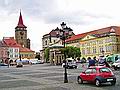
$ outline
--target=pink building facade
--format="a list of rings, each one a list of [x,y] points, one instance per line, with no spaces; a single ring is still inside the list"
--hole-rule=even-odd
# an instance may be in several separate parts
[[[9,57],[8,54],[8,48],[1,40],[0,43],[0,62],[5,63],[7,63],[7,58]]]

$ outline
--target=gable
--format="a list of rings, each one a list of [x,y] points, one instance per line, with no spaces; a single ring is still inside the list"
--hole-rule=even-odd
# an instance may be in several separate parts
[[[93,39],[97,37],[91,35],[87,35],[80,40],[84,40],[82,41],[86,40]]]

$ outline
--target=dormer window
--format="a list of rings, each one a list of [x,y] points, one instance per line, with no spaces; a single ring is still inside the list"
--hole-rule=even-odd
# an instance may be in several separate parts
[[[110,31],[111,32],[115,32],[115,29],[112,28]]]

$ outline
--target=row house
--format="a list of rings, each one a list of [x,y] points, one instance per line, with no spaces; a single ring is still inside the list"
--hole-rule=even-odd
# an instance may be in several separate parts
[[[19,53],[20,53],[22,59],[34,59],[35,57],[35,51],[32,50],[28,48],[24,47],[20,47],[19,49],[20,49]]]
[[[8,57],[9,57],[8,54],[8,48],[5,43],[2,42],[4,41],[0,41],[0,62],[5,63]]]
[[[9,59],[14,61],[19,58],[19,47],[22,46],[18,44],[14,38],[15,37],[3,37],[3,41],[4,43],[8,48],[8,55]]]
[[[107,56],[107,55],[116,54],[120,54],[120,27],[116,26],[111,26],[109,27],[108,27],[92,31],[76,35],[66,40],[66,44],[69,46],[76,46],[80,47],[81,55],[81,56],[86,58],[91,57],[103,55],[103,54]]]
[[[3,37],[3,39],[4,40],[0,41],[0,61],[4,59],[5,62],[6,58],[8,62],[8,59],[15,61],[16,59],[20,58],[20,55],[22,56],[21,58],[25,58],[29,59],[33,58],[31,59],[35,58],[34,50],[33,52],[30,48],[30,40],[27,36],[27,26],[24,25],[22,15],[20,10],[20,14],[17,26],[15,28],[15,40],[14,37]]]
[[[34,59],[35,57],[35,51],[33,51],[30,49],[20,45],[21,44],[18,44],[14,38],[15,37],[4,37],[3,40],[4,43],[7,47],[7,54],[10,60],[16,61],[15,60],[20,58],[20,54],[21,55],[21,59]]]

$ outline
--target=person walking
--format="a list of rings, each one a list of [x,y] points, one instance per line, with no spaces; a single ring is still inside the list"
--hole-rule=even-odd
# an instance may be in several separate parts
[[[100,56],[99,59],[98,63],[100,66],[104,66],[105,64],[105,60],[104,56]]]
[[[89,64],[88,67],[93,66],[95,66],[95,60],[91,59],[91,57],[88,57]]]

